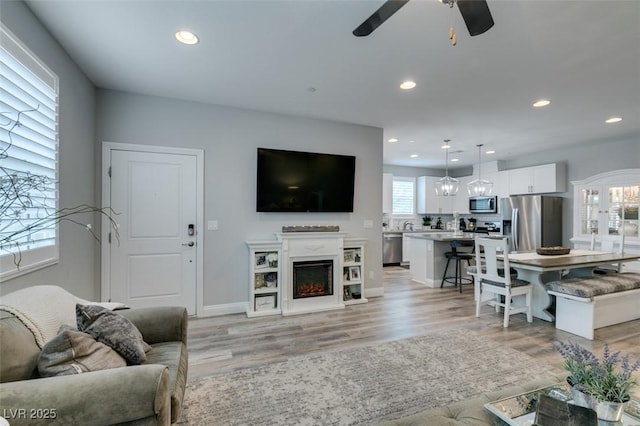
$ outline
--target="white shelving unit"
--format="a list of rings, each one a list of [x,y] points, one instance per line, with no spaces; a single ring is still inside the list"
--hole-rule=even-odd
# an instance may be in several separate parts
[[[368,301],[364,296],[365,280],[363,274],[365,273],[364,262],[364,252],[366,239],[350,238],[345,238],[344,242],[343,257],[343,278],[342,282],[343,294],[343,301],[345,305],[364,303]]]
[[[247,308],[247,316],[252,317],[281,314],[281,252],[281,244],[277,242],[270,242],[256,241],[247,243],[250,252],[249,295],[250,293],[249,302]]]

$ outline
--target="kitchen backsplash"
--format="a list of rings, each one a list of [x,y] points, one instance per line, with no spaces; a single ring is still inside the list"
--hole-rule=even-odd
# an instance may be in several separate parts
[[[383,214],[383,230],[405,230],[405,224],[409,225],[415,230],[427,228],[423,226],[423,215],[418,215],[410,217],[394,218],[387,214]],[[503,219],[499,214],[461,214],[457,217],[467,220],[470,218],[476,218],[478,225],[483,222],[499,222]],[[431,227],[435,227],[439,217],[442,222],[442,229],[447,229],[445,224],[452,222],[454,218],[452,214],[444,214],[440,215],[429,215],[432,219]],[[388,226],[384,226],[385,222]]]

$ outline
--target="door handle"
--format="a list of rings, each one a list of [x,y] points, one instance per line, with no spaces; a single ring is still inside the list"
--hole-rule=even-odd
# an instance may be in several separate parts
[[[182,243],[182,247],[183,246],[193,247],[195,244],[195,242],[191,241],[187,243]]]

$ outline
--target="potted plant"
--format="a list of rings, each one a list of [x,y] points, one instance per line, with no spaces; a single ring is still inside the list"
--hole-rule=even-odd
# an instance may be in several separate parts
[[[429,216],[423,216],[423,226],[431,226],[432,218]]]
[[[596,410],[599,419],[610,421],[620,421],[625,404],[630,400],[630,391],[638,382],[632,374],[640,368],[640,360],[630,363],[628,355],[621,356],[620,351],[612,353],[606,343],[604,347],[602,360],[597,358],[592,352],[577,344],[560,342],[555,346],[564,359],[563,367],[569,372],[567,380],[572,389],[572,394],[575,403]]]

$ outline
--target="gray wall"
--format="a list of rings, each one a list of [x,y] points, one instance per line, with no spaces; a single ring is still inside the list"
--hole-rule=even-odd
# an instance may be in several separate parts
[[[95,90],[93,85],[78,67],[31,13],[24,3],[17,1],[2,1],[0,20],[12,32],[59,77],[60,98],[59,115],[60,119],[59,136],[59,171],[60,205],[64,207],[95,203],[94,180],[94,124]],[[5,293],[28,286],[40,284],[53,284],[61,286],[80,297],[93,299],[99,295],[99,284],[96,279],[100,270],[96,262],[99,246],[87,231],[82,227],[63,222],[61,226],[60,241],[60,262],[56,265],[1,283],[0,293]],[[98,219],[92,215],[87,217],[77,217],[83,223],[91,223],[96,230]]]
[[[274,239],[274,233],[280,231],[283,225],[339,225],[341,231],[368,238],[365,260],[367,275],[372,272],[375,279],[366,281],[368,288],[382,287],[381,225],[382,197],[381,193],[383,129],[295,117],[105,90],[99,90],[97,97],[97,142],[113,142],[201,149],[205,150],[205,206],[204,221],[215,219],[219,221],[219,231],[204,231],[204,306],[210,306],[246,302],[248,298],[248,249],[244,241],[260,239]],[[301,213],[297,214],[257,213],[255,204],[256,182],[256,147],[262,147],[352,155],[356,155],[356,178],[354,213]],[[375,227],[364,229],[364,219],[372,219]]]

